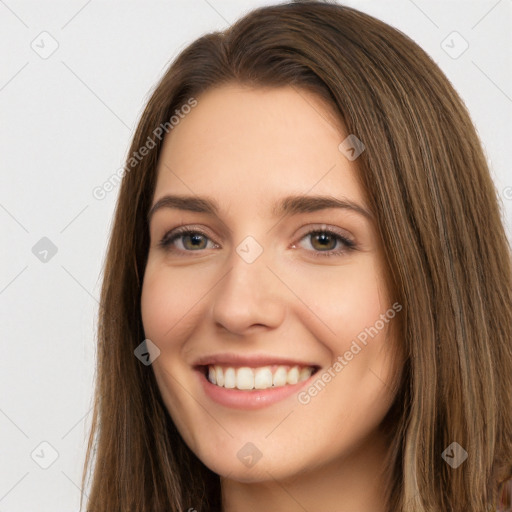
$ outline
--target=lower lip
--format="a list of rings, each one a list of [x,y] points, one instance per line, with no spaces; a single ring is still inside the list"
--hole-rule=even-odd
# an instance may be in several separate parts
[[[308,385],[316,373],[312,375],[307,379],[296,384],[261,390],[247,390],[229,389],[212,384],[201,370],[196,370],[206,395],[214,401],[224,406],[234,408],[250,410],[262,408],[278,402],[285,399],[294,394],[298,393],[300,389]]]

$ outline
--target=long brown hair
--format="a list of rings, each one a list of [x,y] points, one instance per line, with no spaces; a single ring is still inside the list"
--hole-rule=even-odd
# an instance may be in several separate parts
[[[330,104],[349,134],[355,134],[367,148],[356,161],[359,178],[372,207],[383,244],[393,294],[403,307],[399,341],[406,356],[401,387],[388,417],[392,437],[388,462],[394,473],[386,503],[389,512],[497,511],[498,484],[512,475],[512,269],[510,245],[505,234],[496,191],[476,132],[463,102],[433,60],[403,33],[368,15],[339,4],[305,0],[255,9],[223,32],[210,33],[196,40],[175,59],[153,92],[134,135],[118,199],[104,270],[98,326],[98,360],[93,417],[82,482],[84,490],[87,470],[94,469],[87,510],[95,512],[128,511],[183,511],[193,507],[199,512],[221,510],[220,481],[185,445],[163,404],[151,367],[140,363],[133,351],[145,339],[140,310],[141,287],[149,246],[147,218],[155,186],[157,162],[163,140],[154,134],[180,108],[209,88],[232,82],[258,87],[290,86],[314,92]],[[450,467],[442,453],[455,442],[467,452],[467,459],[457,468]],[[133,158],[150,138],[155,146],[142,158]]]

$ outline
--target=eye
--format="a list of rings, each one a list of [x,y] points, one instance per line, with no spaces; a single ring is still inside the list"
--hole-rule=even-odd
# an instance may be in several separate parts
[[[211,241],[213,246],[208,247],[209,236],[200,230],[184,227],[186,228],[178,228],[166,234],[158,245],[162,248],[176,252],[193,252],[204,249],[218,247],[218,245]],[[175,242],[179,242],[180,247],[176,247]]]
[[[356,245],[355,242],[335,231],[330,229],[321,228],[312,230],[306,233],[300,240],[310,239],[309,245],[313,248],[313,256],[318,257],[341,256],[356,249]]]

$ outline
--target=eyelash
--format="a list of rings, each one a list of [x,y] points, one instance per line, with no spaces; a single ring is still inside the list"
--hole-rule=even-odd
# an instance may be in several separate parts
[[[316,228],[306,233],[298,240],[301,241],[308,236],[320,234],[326,234],[335,238],[336,240],[341,242],[345,247],[342,249],[326,251],[312,251],[315,257],[331,257],[342,256],[357,249],[356,243],[351,240],[330,229],[320,229]],[[171,252],[196,252],[198,251],[176,250],[175,248],[171,248],[171,244],[176,240],[186,235],[200,235],[208,239],[210,239],[207,234],[198,229],[192,229],[186,227],[182,228],[178,228],[166,234],[158,244],[158,246]]]

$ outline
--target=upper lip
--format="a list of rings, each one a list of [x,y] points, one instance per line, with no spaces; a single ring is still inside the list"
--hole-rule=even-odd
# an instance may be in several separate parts
[[[193,364],[194,367],[201,367],[211,365],[240,366],[257,367],[277,365],[308,367],[318,368],[320,366],[307,361],[278,356],[268,355],[263,354],[245,355],[233,353],[220,353],[218,354],[207,355],[197,358]]]

